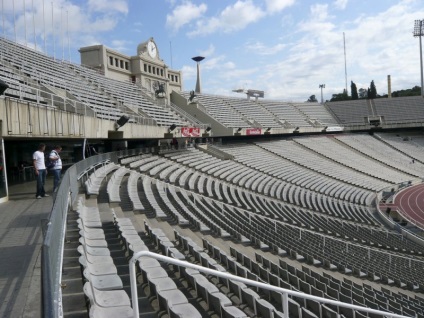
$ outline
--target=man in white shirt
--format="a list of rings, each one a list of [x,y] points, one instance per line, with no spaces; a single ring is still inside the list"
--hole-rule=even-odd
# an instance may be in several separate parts
[[[62,148],[60,145],[56,145],[52,151],[51,151],[49,156],[49,160],[54,162],[55,163],[51,170],[53,173],[54,178],[53,193],[58,187],[59,181],[60,181],[62,166],[62,162],[59,153],[61,152]]]
[[[37,182],[36,197],[38,199],[42,199],[40,198],[45,197],[49,196],[45,193],[44,185],[47,172],[45,165],[45,159],[44,155],[45,145],[46,144],[40,143],[37,151],[34,152],[33,157],[33,164]]]

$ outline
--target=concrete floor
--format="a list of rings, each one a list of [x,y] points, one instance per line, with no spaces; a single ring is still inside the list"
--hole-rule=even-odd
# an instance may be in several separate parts
[[[9,186],[9,202],[0,203],[0,317],[41,317],[41,249],[43,238],[42,224],[46,221],[52,208],[53,202],[52,196],[40,199],[35,199],[35,181],[30,181]],[[46,184],[46,192],[51,195],[53,180],[48,178]]]

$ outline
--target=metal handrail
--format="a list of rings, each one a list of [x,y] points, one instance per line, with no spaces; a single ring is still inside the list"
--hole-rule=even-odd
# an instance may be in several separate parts
[[[132,304],[133,308],[133,318],[139,318],[138,295],[136,279],[136,268],[135,266],[139,258],[144,257],[149,257],[179,266],[186,267],[198,270],[201,272],[223,278],[233,280],[257,287],[282,293],[283,305],[283,314],[285,318],[289,318],[288,307],[288,295],[290,295],[325,303],[331,304],[365,312],[373,313],[386,316],[387,317],[408,318],[409,317],[392,313],[359,306],[328,299],[286,289],[237,276],[228,273],[215,270],[166,256],[146,251],[140,251],[133,255],[129,262]]]

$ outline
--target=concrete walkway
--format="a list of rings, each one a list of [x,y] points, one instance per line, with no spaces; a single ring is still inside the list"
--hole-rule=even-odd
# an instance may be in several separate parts
[[[52,196],[40,199],[35,199],[35,181],[13,185],[9,187],[9,201],[0,204],[0,317],[41,317],[41,249],[43,238],[42,225],[48,217],[52,208],[53,201]],[[52,178],[47,178],[45,190],[50,196],[52,189]]]

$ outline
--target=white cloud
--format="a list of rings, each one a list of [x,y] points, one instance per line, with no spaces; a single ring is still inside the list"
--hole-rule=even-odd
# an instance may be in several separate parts
[[[270,14],[279,12],[292,5],[295,3],[295,0],[265,0],[266,4],[267,12],[272,13]]]
[[[126,0],[88,0],[88,9],[94,12],[113,13],[117,12],[120,13],[127,14],[128,12],[128,5]]]
[[[318,21],[324,21],[328,19],[329,18],[328,11],[328,4],[317,4],[310,7],[310,14],[312,19]]]
[[[225,56],[223,55],[215,57],[212,58],[206,59],[202,63],[202,69],[207,70],[212,70],[221,69],[223,64],[227,61],[225,61]]]
[[[196,79],[196,68],[197,67],[193,66],[184,65],[181,69],[182,73],[184,77],[184,81],[186,81]]]
[[[131,47],[130,49],[129,46],[133,44],[129,41],[125,40],[112,40],[111,45],[111,49],[113,49],[117,51],[122,52],[130,50],[134,49]]]
[[[169,6],[174,6],[176,4],[176,0],[166,0],[166,2],[167,2],[171,5]]]
[[[341,10],[344,10],[346,8],[348,1],[349,0],[336,0],[334,1],[334,5],[337,9]]]
[[[257,41],[259,42],[252,43],[248,43],[245,45],[248,50],[253,52],[259,55],[273,55],[283,50],[287,46],[284,44],[280,43],[273,46],[267,46],[261,42]]]
[[[306,101],[310,95],[320,96],[319,84],[326,84],[324,91],[324,99],[330,99],[332,94],[341,93],[345,87],[343,32],[346,36],[347,76],[348,93],[350,94],[350,80],[356,83],[358,89],[369,87],[371,80],[374,80],[378,94],[387,93],[387,74],[391,75],[393,91],[420,85],[418,40],[412,36],[413,20],[424,17],[424,9],[418,5],[419,1],[404,0],[377,14],[365,14],[351,21],[345,19],[341,22],[329,14],[328,5],[311,5],[309,18],[299,22],[297,26],[296,37],[290,36],[290,43],[282,42],[271,45],[264,40],[251,40],[244,45],[249,51],[279,52],[278,59],[263,60],[257,68],[252,68],[250,63],[241,68],[241,61],[235,60],[228,71],[224,69],[225,59],[219,61],[221,66],[218,74],[214,74],[214,80],[210,79],[203,87],[211,92],[223,92],[227,86],[227,92],[238,83],[240,87],[244,87],[243,83],[249,81],[249,88],[265,89],[266,98],[299,101]],[[205,70],[204,80],[208,78]]]
[[[199,18],[207,11],[207,5],[203,3],[197,6],[191,2],[185,2],[181,5],[175,7],[171,14],[168,14],[166,18],[166,25],[175,32],[179,30],[183,26],[190,23],[190,22]]]
[[[215,51],[215,46],[212,44],[210,44],[208,48],[205,50],[201,50],[199,53],[201,56],[208,57],[212,56]]]
[[[265,12],[259,7],[255,6],[251,0],[241,1],[243,0],[238,0],[234,5],[228,6],[217,16],[206,19],[199,19],[196,24],[196,29],[188,33],[189,36],[204,35],[211,34],[215,32],[220,31],[227,33],[238,31],[243,29],[250,24],[256,22],[265,16]]]

